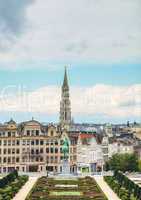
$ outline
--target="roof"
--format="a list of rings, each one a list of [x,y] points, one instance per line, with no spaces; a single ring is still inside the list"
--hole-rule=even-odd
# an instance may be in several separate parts
[[[92,138],[96,136],[93,134],[89,134],[81,133],[80,136],[81,139],[90,138]]]

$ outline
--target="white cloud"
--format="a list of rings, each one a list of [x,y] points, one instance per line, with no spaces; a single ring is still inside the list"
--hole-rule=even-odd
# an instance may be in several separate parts
[[[102,115],[110,117],[121,118],[131,117],[135,118],[141,116],[141,84],[136,85],[128,86],[122,86],[100,85],[96,85],[92,87],[72,87],[70,91],[71,95],[72,109],[73,116],[86,116],[90,115],[93,116],[97,115]],[[53,86],[47,86],[37,90],[33,92],[26,93],[23,89],[19,90],[18,95],[16,96],[10,92],[10,88],[1,91],[0,100],[0,111],[24,112],[46,113],[48,115],[54,115],[59,114],[60,92],[60,88]]]
[[[13,45],[9,51],[0,54],[0,62],[7,62],[11,61],[16,62],[28,60],[38,60],[42,59],[51,60],[85,60],[92,60],[102,62],[132,61],[140,61],[141,55],[141,14],[140,10],[141,4],[140,0],[87,0],[73,0],[69,1],[63,0],[36,0],[34,4],[27,9],[27,17],[30,25],[26,33]]]

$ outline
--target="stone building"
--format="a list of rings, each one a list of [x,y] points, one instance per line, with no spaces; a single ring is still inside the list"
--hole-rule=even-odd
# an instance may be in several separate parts
[[[77,138],[68,134],[65,129],[62,131],[59,126],[55,126],[52,124],[45,126],[36,121],[33,119],[29,121],[18,124],[12,120],[0,126],[0,172],[9,172],[16,168],[20,171],[25,172],[45,172],[46,170],[51,171],[57,172],[61,172],[62,168],[62,163],[63,155],[61,149],[63,137],[67,137],[70,144],[70,150],[69,157],[70,169],[72,173],[76,170],[77,160],[77,151],[76,146],[77,142]]]
[[[85,132],[81,132],[79,135],[78,139],[77,150],[77,161],[78,173],[96,172],[97,171],[102,170],[103,162],[103,154],[100,141],[99,142],[96,133]]]

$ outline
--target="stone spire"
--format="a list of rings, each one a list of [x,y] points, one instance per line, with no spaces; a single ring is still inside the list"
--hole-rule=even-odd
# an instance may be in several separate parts
[[[61,127],[69,129],[67,128],[70,126],[71,122],[71,105],[69,97],[69,87],[67,75],[67,70],[65,66],[65,68],[64,79],[62,87],[62,92],[60,106],[60,121]]]
[[[65,65],[65,72],[64,77],[63,86],[61,87],[68,89],[69,89],[68,81],[67,74],[67,69]]]

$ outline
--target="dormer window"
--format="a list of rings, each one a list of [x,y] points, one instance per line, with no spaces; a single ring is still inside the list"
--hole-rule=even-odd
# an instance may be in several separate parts
[[[55,136],[54,135],[54,131],[52,130],[50,134],[51,137]]]

